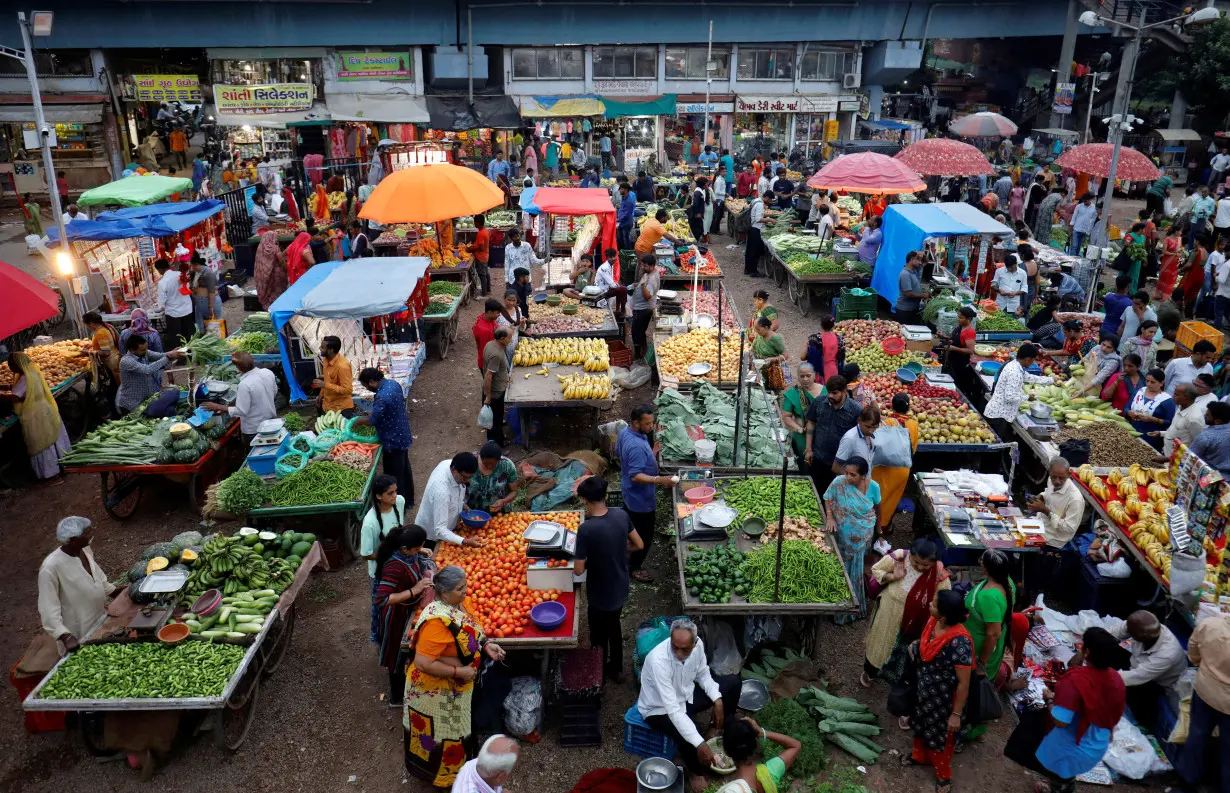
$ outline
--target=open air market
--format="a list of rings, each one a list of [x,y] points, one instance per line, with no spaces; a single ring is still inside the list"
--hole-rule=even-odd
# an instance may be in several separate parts
[[[271,21],[268,4],[161,4],[165,41],[144,39],[149,4],[56,1],[0,24],[0,335],[0,508],[5,520],[0,643],[11,683],[0,698],[0,790],[345,791],[803,793],[1127,790],[1230,791],[1230,132],[1230,21],[1216,2],[1188,7],[1162,0],[1050,0],[980,4],[884,1],[645,6],[640,20],[624,4],[302,3],[293,23]],[[686,44],[656,43],[669,24]]]

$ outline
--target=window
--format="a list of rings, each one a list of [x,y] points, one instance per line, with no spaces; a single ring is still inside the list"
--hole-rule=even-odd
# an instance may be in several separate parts
[[[594,79],[616,79],[627,78],[652,79],[657,77],[657,47],[594,47],[592,57]]]
[[[216,60],[212,62],[212,75],[214,84],[239,85],[258,85],[276,83],[313,83],[319,90],[322,74],[318,61],[291,59],[270,59],[268,60]]]
[[[708,76],[705,67],[708,49],[705,45],[696,47],[667,47],[665,58],[665,78],[672,79],[705,80]],[[729,76],[730,47],[713,47],[712,58],[718,67],[712,74],[712,78],[725,79]]]
[[[738,55],[737,79],[742,80],[791,80],[794,76],[794,64],[795,52],[794,48],[740,48]]]
[[[94,68],[88,49],[72,50],[38,51],[34,53],[35,68],[38,76],[71,76],[94,77]],[[0,75],[27,77],[24,61],[0,56]]]
[[[584,69],[581,47],[543,47],[541,48],[516,48],[512,49],[513,79],[524,80],[568,79],[584,79]]]
[[[804,80],[841,80],[843,75],[855,71],[855,57],[853,52],[843,51],[808,50],[803,56],[800,68],[800,77]]]

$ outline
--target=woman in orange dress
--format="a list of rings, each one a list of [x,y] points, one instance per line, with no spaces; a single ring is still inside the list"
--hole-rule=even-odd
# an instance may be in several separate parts
[[[1213,243],[1209,240],[1198,241],[1182,270],[1183,275],[1178,288],[1174,294],[1183,300],[1180,309],[1185,316],[1193,315],[1196,302],[1204,282],[1205,272],[1204,264],[1208,257]]]
[[[910,473],[910,466],[900,467],[876,464],[872,470],[872,480],[879,484],[881,493],[881,514],[880,536],[890,533],[892,519],[900,500],[904,494]],[[882,426],[887,427],[903,426],[909,431],[911,454],[916,452],[920,436],[920,430],[917,421],[909,415],[910,403],[908,395],[900,392],[892,398],[891,410],[882,416]]]
[[[1171,226],[1163,240],[1158,278],[1155,287],[1155,299],[1160,302],[1169,301],[1177,283],[1179,261],[1183,250],[1181,230],[1181,225],[1176,223]]]
[[[406,771],[436,787],[447,788],[452,785],[462,765],[477,755],[476,739],[471,728],[471,708],[474,686],[484,656],[494,661],[501,661],[506,653],[496,643],[490,642],[474,617],[466,597],[466,573],[461,567],[447,566],[431,579],[436,598],[420,612],[409,640],[409,650],[413,660],[407,670],[403,714],[405,761]]]

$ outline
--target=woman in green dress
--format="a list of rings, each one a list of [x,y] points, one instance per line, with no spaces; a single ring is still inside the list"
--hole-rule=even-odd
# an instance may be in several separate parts
[[[787,357],[785,343],[781,336],[775,333],[772,328],[772,323],[767,317],[760,317],[756,322],[755,330],[756,336],[752,343],[753,358],[761,360],[761,374],[766,389],[776,393],[782,392],[786,386],[783,364]]]
[[[796,384],[782,393],[780,410],[783,424],[791,433],[791,443],[798,462],[798,470],[805,471],[804,457],[806,449],[806,413],[812,402],[824,393],[824,386],[817,381],[814,367],[804,360],[796,368]]]
[[[1147,250],[1149,244],[1145,233],[1146,223],[1138,222],[1133,224],[1130,232],[1124,238],[1123,243],[1125,248],[1134,244],[1142,246]],[[1139,287],[1141,271],[1144,259],[1133,258],[1129,269],[1126,274],[1132,278],[1129,294],[1134,294]]]
[[[770,320],[772,331],[777,332],[779,324],[778,312],[769,302],[769,294],[765,289],[755,290],[753,295],[754,311],[749,323],[749,328],[754,330],[757,322],[762,317]]]
[[[965,604],[971,614],[965,625],[974,643],[975,679],[971,684],[971,689],[979,676],[988,676],[988,670],[998,671],[1003,658],[1006,640],[1010,634],[1009,627],[1016,590],[1009,571],[1011,563],[1006,553],[996,549],[987,549],[980,558],[980,566],[986,578],[967,594]],[[987,724],[973,724],[962,735],[963,741],[983,740],[987,729]]]

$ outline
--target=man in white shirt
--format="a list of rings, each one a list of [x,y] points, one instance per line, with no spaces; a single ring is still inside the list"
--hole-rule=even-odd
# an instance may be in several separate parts
[[[78,205],[74,203],[67,206],[67,211],[63,214],[62,219],[65,226],[66,226],[77,220],[87,220],[85,214],[80,212]]]
[[[202,403],[201,407],[218,412],[223,412],[233,417],[238,417],[241,422],[240,430],[250,443],[262,422],[278,417],[275,402],[277,391],[277,382],[276,377],[271,370],[257,368],[251,354],[242,351],[232,354],[231,361],[240,373],[234,405],[228,406],[212,402]]]
[[[1115,620],[1107,628],[1114,638],[1120,641],[1130,638],[1130,668],[1119,672],[1126,689],[1127,702],[1137,722],[1146,727],[1152,727],[1160,698],[1172,694],[1176,685],[1188,666],[1186,654],[1182,646],[1171,630],[1162,624],[1152,612],[1141,610],[1131,613],[1126,621]]]
[[[1191,382],[1195,389],[1196,396],[1194,404],[1199,405],[1202,417],[1204,411],[1210,403],[1217,401],[1218,398],[1215,392],[1216,384],[1213,375],[1206,373],[1201,373]]]
[[[1217,155],[1212,158],[1210,165],[1212,172],[1209,184],[1212,187],[1224,183],[1227,170],[1230,170],[1230,154],[1225,147]]]
[[[479,752],[477,758],[464,764],[458,772],[451,788],[451,793],[502,793],[504,784],[508,781],[519,759],[519,746],[515,739],[497,733],[486,740]]]
[[[649,727],[668,736],[674,740],[690,774],[693,791],[703,790],[707,783],[705,777],[714,759],[714,752],[705,743],[691,717],[713,706],[713,730],[721,733],[727,711],[735,714],[741,682],[736,675],[713,678],[707,665],[703,642],[698,638],[696,624],[687,618],[678,618],[672,624],[669,638],[661,642],[646,655],[641,677],[641,689],[637,704],[638,711]]]
[[[1075,483],[1071,480],[1069,463],[1061,456],[1051,460],[1049,467],[1049,489],[1026,504],[1028,508],[1040,514],[1044,525],[1046,544],[1052,548],[1059,549],[1064,547],[1075,535],[1080,528],[1085,502]]]
[[[192,337],[195,327],[195,319],[194,304],[186,286],[182,286],[178,269],[165,259],[160,259],[155,262],[155,268],[159,275],[157,290],[159,303],[163,310],[166,329],[162,336],[163,351],[170,351],[181,345],[181,336],[184,341]]]
[[[1189,447],[1205,427],[1205,405],[1197,402],[1197,390],[1194,384],[1188,383],[1177,387],[1173,395],[1177,410],[1171,423],[1164,433],[1162,451],[1163,459],[1169,459],[1175,443],[1177,441]]]
[[[517,268],[524,268],[532,274],[532,265],[543,265],[545,260],[538,258],[534,253],[532,246],[522,240],[521,229],[512,229],[509,233],[509,242],[505,247],[505,258],[504,269],[507,285],[512,286],[516,279],[514,273]]]
[[[1071,226],[1072,234],[1068,250],[1069,255],[1080,255],[1084,245],[1089,239],[1097,219],[1097,210],[1093,202],[1093,195],[1087,192],[1083,195],[1073,211],[1071,219]]]
[[[1192,383],[1198,375],[1204,373],[1213,374],[1213,367],[1209,362],[1218,351],[1211,341],[1203,339],[1195,343],[1189,357],[1174,358],[1166,365],[1164,389],[1173,396],[1177,387],[1183,384]]]
[[[42,627],[47,634],[57,640],[62,653],[72,650],[104,621],[108,597],[115,592],[106,575],[96,562],[89,546],[92,538],[92,522],[85,517],[70,516],[60,521],[55,532],[60,545],[43,561],[38,574],[38,606]]]
[[[605,308],[609,306],[607,295],[614,293],[616,304],[616,316],[618,321],[622,323],[626,311],[627,289],[617,282],[614,275],[614,268],[618,258],[618,251],[612,247],[605,250],[605,258],[595,271],[594,282],[604,296],[598,303],[599,306]]]
[[[757,182],[756,189],[757,195],[763,196],[767,191],[771,189],[771,181],[776,178],[767,167],[765,168]]]
[[[1215,295],[1215,326],[1221,328],[1230,327],[1230,260],[1223,255],[1222,260],[1213,271]],[[1219,203],[1219,215],[1221,205],[1224,204],[1230,207],[1230,198],[1223,198]],[[1226,228],[1225,233],[1230,235],[1230,228]]]
[[[481,547],[483,543],[475,538],[462,538],[455,530],[465,503],[467,486],[478,469],[478,459],[472,452],[460,452],[450,460],[441,461],[432,472],[423,492],[415,523],[425,529],[428,535],[427,547],[434,549],[440,541],[472,547]]]
[[[984,411],[984,416],[989,419],[999,435],[1005,441],[1014,435],[1011,425],[1016,419],[1021,404],[1027,399],[1023,387],[1025,383],[1049,384],[1054,382],[1052,377],[1033,375],[1024,370],[1035,362],[1039,353],[1039,347],[1032,343],[1025,343],[1018,348],[1016,359],[1005,364],[1000,371],[989,400]]]
[[[1028,283],[1027,274],[1019,266],[1019,260],[1016,254],[1009,253],[1006,257],[1004,266],[997,270],[992,280],[992,285],[997,291],[996,300],[1001,310],[1009,314],[1016,314],[1021,313],[1022,305],[1021,296],[1025,294]]]

